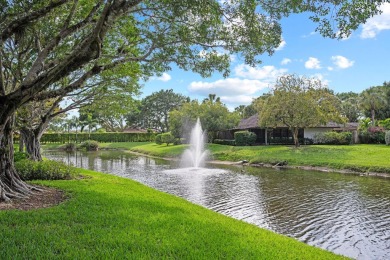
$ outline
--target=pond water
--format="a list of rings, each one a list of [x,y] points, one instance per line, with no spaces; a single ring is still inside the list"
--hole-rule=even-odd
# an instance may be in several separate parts
[[[44,153],[46,157],[67,162],[80,167],[117,175],[138,181],[156,189],[176,195],[215,211],[297,239],[306,243],[357,259],[390,259],[390,180],[385,179],[309,171],[285,170],[237,166],[208,165],[213,170],[177,170],[177,163],[135,155],[119,151],[79,152],[71,154],[63,152],[51,151]]]

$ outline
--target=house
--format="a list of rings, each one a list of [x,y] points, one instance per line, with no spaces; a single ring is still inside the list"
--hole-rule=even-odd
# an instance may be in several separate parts
[[[283,127],[267,128],[259,126],[259,116],[260,115],[256,114],[246,119],[242,119],[238,126],[234,128],[229,130],[229,133],[222,133],[226,137],[231,137],[229,138],[220,138],[223,139],[234,139],[234,132],[240,131],[247,130],[256,134],[257,136],[256,143],[261,144],[284,144],[293,143],[293,138],[291,130],[287,127]],[[303,129],[299,129],[298,138],[303,139],[303,138],[312,139],[314,138],[315,134],[322,133],[330,131],[348,131],[353,132],[353,138],[354,142],[357,142],[357,133],[358,123],[349,123],[341,124],[330,122],[325,125],[314,127],[307,128]]]

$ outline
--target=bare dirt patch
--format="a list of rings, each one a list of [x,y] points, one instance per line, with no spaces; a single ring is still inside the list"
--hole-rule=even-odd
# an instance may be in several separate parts
[[[67,199],[64,192],[60,190],[43,186],[39,186],[40,191],[35,191],[29,198],[23,199],[12,199],[11,202],[0,202],[0,210],[8,210],[15,209],[27,211],[28,210],[43,208],[51,207],[59,204]]]

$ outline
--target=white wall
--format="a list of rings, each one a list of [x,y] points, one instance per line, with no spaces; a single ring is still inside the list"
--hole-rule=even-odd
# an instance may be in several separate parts
[[[315,134],[320,133],[329,132],[327,131],[332,131],[332,128],[305,128],[304,131],[304,138],[308,138],[313,139]]]

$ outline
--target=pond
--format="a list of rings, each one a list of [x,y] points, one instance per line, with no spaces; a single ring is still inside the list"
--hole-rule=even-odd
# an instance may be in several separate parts
[[[306,243],[350,257],[360,259],[390,259],[390,180],[384,179],[332,173],[292,170],[279,170],[253,167],[209,165],[212,170],[199,171],[191,170],[174,170],[178,163],[140,156],[118,151],[80,152],[71,154],[57,151],[47,151],[44,156],[52,159],[61,160],[83,168],[109,173],[132,179],[159,190],[179,196],[215,211],[297,239]]]

